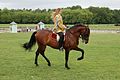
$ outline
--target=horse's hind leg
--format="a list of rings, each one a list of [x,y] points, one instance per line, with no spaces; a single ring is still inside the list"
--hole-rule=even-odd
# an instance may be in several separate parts
[[[37,62],[39,54],[39,49],[37,49],[35,57],[35,63],[37,67],[38,65],[38,60]]]
[[[82,60],[84,57],[84,50],[80,48],[77,47],[73,50],[81,51],[82,52],[82,56],[77,59],[78,60]]]
[[[51,66],[51,64],[49,60],[45,55],[46,54],[42,53],[41,54],[45,59],[48,63],[48,66]]]
[[[51,64],[49,60],[45,55],[44,53],[45,51],[46,46],[41,46],[40,53],[48,63],[48,66],[51,66]]]

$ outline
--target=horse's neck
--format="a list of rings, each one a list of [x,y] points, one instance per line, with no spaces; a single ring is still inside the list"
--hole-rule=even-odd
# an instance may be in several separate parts
[[[68,43],[71,44],[74,43],[78,45],[79,43],[79,36],[77,36],[76,32],[75,34],[70,32],[71,31],[67,31],[65,37]],[[71,43],[71,42],[72,42],[73,43]]]
[[[70,32],[72,31],[67,31],[66,33],[66,37],[68,37],[71,41],[71,39],[75,41],[72,42],[76,41],[75,42],[77,41],[77,45],[79,42],[78,43],[79,39],[80,34],[76,33],[78,32],[72,33]]]
[[[73,29],[75,30],[69,30],[69,34],[70,32],[73,36],[78,37],[80,36],[80,31],[77,29]]]

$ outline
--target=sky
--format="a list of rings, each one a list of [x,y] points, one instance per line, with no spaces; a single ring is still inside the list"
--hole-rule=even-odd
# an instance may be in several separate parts
[[[6,8],[11,9],[24,9],[22,8],[31,9],[38,9],[36,8],[45,9],[49,9],[62,8],[74,6],[79,5],[83,8],[87,8],[91,6],[98,7],[107,7],[111,9],[120,9],[120,0],[0,0],[0,9]]]

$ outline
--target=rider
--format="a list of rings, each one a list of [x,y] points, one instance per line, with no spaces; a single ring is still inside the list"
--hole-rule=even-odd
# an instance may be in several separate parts
[[[54,26],[53,31],[57,33],[58,33],[59,37],[60,35],[59,45],[59,49],[62,50],[63,50],[63,48],[64,36],[65,28],[66,28],[64,24],[63,23],[63,22],[61,14],[61,10],[62,9],[58,8],[53,12],[52,18],[54,23]]]

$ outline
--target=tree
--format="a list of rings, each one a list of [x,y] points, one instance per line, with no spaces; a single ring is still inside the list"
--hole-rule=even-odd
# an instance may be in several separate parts
[[[112,23],[112,18],[113,14],[111,10],[109,8],[101,7],[103,8],[95,7],[91,7],[87,8],[93,13],[92,23],[103,24]]]
[[[93,15],[89,10],[85,9],[77,9],[73,10],[67,9],[63,11],[63,18],[65,23],[77,24],[78,23],[90,23],[91,18],[92,20],[92,15]]]
[[[111,11],[113,12],[113,17],[114,21],[112,21],[116,24],[120,23],[120,10],[115,10]]]
[[[85,23],[85,24],[87,23],[104,24],[120,23],[120,10],[110,10],[109,8],[105,7],[92,7],[92,6],[86,9],[82,9],[81,6],[77,5],[78,6],[66,7],[68,8],[63,8],[63,15],[62,13],[64,23],[66,24],[70,24]],[[45,23],[51,23],[52,21],[51,16],[52,11],[53,13],[53,9],[47,9],[49,10],[43,9],[39,9],[39,8],[34,10],[30,9],[24,9],[26,8],[20,9],[12,9],[10,10],[6,8],[2,9],[0,9],[0,23],[9,23],[13,21],[17,22],[18,23],[38,23],[39,21],[43,21]]]

